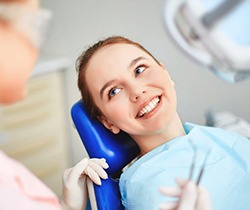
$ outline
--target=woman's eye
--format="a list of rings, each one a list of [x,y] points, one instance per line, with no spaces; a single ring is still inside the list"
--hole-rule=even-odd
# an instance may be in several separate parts
[[[135,69],[135,74],[136,76],[140,74],[145,70],[145,66],[140,66]]]
[[[120,92],[121,90],[121,88],[112,88],[109,92],[108,97],[109,95],[109,99],[110,98],[114,96]]]

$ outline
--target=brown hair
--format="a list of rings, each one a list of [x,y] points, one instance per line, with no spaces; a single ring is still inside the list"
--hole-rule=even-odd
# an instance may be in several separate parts
[[[102,114],[100,110],[95,104],[86,83],[85,73],[87,69],[89,61],[96,52],[106,46],[114,44],[128,44],[133,45],[141,49],[151,56],[156,62],[160,65],[159,61],[148,51],[141,45],[124,37],[120,36],[112,36],[102,40],[98,41],[98,42],[91,46],[86,50],[77,58],[76,63],[76,69],[78,73],[78,87],[81,93],[83,103],[86,109],[89,113],[92,119],[96,118],[97,116],[101,116]]]

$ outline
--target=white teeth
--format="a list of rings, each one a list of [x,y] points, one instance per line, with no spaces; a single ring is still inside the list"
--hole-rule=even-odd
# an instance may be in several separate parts
[[[141,109],[138,115],[140,117],[152,111],[157,105],[160,100],[159,101],[159,97],[157,97],[155,98],[148,103],[148,105],[147,105],[143,108]]]

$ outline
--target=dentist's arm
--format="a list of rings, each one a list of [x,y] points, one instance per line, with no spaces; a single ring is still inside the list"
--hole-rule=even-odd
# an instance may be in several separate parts
[[[201,187],[202,186],[197,186],[191,181],[189,181],[181,179],[177,179],[176,181],[179,186],[180,187],[164,187],[160,188],[160,192],[164,195],[179,198],[177,202],[168,202],[160,204],[159,209],[162,210],[212,210],[210,199],[209,195],[205,188]]]
[[[63,210],[85,210],[87,204],[88,198],[88,194],[87,190],[86,181],[87,175],[96,185],[101,185],[101,179],[99,178],[106,179],[107,175],[104,169],[106,169],[109,167],[105,159],[101,159],[93,158],[92,159],[84,158],[78,164],[71,168],[65,170],[63,174],[63,192],[61,205],[62,205]]]

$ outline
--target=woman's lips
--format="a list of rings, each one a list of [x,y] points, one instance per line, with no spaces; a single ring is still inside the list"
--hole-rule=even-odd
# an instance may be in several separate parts
[[[137,116],[135,117],[140,118],[147,115],[153,111],[158,105],[160,101],[160,97],[158,96],[154,98],[151,101],[141,109],[140,110],[137,115]]]

